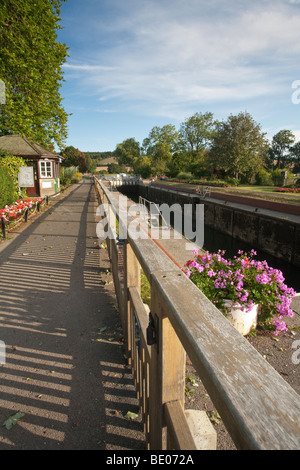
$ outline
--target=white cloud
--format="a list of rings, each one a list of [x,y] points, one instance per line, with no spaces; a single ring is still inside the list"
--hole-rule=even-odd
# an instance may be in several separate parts
[[[299,78],[295,74],[300,48],[300,16],[293,13],[293,7],[279,0],[245,2],[241,0],[236,2],[188,0],[184,2],[177,0],[131,0],[123,3],[117,0],[111,0],[111,5],[118,13],[111,22],[107,22],[105,16],[94,21],[93,37],[99,36],[99,43],[94,44],[93,53],[89,52],[72,58],[64,67],[68,74],[75,73],[81,87],[86,84],[89,93],[92,88],[97,98],[97,105],[105,101],[106,110],[111,99],[111,111],[121,107],[150,114],[178,115],[178,109],[182,112],[192,104],[204,104],[208,110],[210,103],[239,100],[245,103],[249,100],[281,93],[282,85],[289,73],[294,73],[289,81]],[[300,3],[292,0],[288,3]],[[85,58],[93,56],[89,61]]]
[[[75,64],[65,63],[63,66],[64,69],[66,69],[78,71],[97,72],[102,71],[111,71],[116,69],[116,67],[112,67],[99,65],[83,64]]]
[[[299,142],[300,140],[300,130],[294,130],[292,131],[295,136],[295,140],[296,138],[295,142]],[[300,2],[300,1],[298,2],[299,4]]]

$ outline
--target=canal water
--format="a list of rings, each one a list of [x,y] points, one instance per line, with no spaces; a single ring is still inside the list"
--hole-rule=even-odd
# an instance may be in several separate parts
[[[237,254],[238,250],[242,250],[245,252],[250,252],[253,248],[257,254],[254,258],[261,261],[266,260],[269,266],[282,271],[286,283],[288,287],[292,287],[296,292],[300,293],[300,268],[261,251],[255,247],[234,238],[229,235],[225,234],[205,225],[204,228],[204,244],[202,249],[212,252],[216,252],[220,249],[226,251],[225,257],[230,258]],[[130,197],[134,202],[138,203],[138,196],[134,195],[130,195]],[[172,226],[173,219],[171,214],[170,222]],[[196,230],[194,226],[192,230]],[[193,256],[191,252],[191,258]],[[187,257],[187,262],[189,258]]]
[[[285,277],[285,282],[288,286],[293,288],[296,292],[300,292],[300,268],[294,266],[289,263],[267,254],[244,242],[237,240],[226,234],[217,231],[205,225],[204,232],[204,242],[203,249],[207,251],[214,252],[218,251],[220,249],[226,251],[225,257],[230,258],[237,254],[238,249],[249,253],[253,248],[257,253],[256,259],[261,261],[266,260],[269,265],[276,269],[280,269]]]

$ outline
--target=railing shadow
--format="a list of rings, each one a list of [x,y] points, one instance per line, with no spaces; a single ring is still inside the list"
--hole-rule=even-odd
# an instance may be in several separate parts
[[[2,424],[12,415],[19,411],[25,415],[10,431],[4,426],[0,426],[0,449],[84,449],[88,450],[115,449],[144,449],[144,437],[139,419],[130,422],[125,416],[128,411],[139,413],[130,372],[123,354],[122,332],[118,315],[113,284],[110,280],[109,263],[106,253],[97,249],[95,212],[96,202],[92,186],[85,184],[81,185],[43,214],[20,233],[0,254],[0,338],[6,345],[6,363],[0,366],[0,420]]]

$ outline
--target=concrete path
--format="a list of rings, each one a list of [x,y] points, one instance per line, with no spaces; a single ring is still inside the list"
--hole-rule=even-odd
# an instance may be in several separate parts
[[[93,450],[144,449],[144,436],[139,418],[131,421],[125,417],[128,411],[139,413],[131,374],[126,362],[122,340],[123,335],[116,305],[116,299],[106,251],[97,249],[95,210],[97,205],[92,185],[88,181],[74,187],[41,215],[15,231],[11,240],[0,243],[0,341],[5,343],[5,364],[0,365],[0,450],[36,450],[40,449]],[[25,415],[10,430],[1,424],[18,411]]]

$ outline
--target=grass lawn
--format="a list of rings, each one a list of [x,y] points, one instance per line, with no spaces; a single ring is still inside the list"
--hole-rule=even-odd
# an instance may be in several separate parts
[[[247,186],[241,185],[237,187],[223,188],[213,188],[213,190],[222,191],[233,194],[239,194],[245,196],[268,200],[278,202],[280,202],[299,205],[300,201],[300,194],[284,193],[275,192],[278,187],[266,186]]]
[[[267,192],[276,192],[277,186],[265,186],[251,185],[253,186],[245,185],[240,185],[236,188],[238,189],[254,191]]]
[[[245,185],[240,185],[237,187],[217,187],[211,186],[211,191],[218,192],[223,192],[234,194],[239,194],[243,196],[253,197],[272,201],[281,202],[292,204],[300,205],[300,194],[283,193],[279,193],[275,191],[279,187],[271,186]],[[200,185],[196,184],[183,183],[167,181],[159,181],[160,185],[162,183],[169,186],[179,186],[183,188],[185,187],[192,188],[196,188]]]
[[[151,293],[151,289],[150,284],[141,267],[141,296],[144,304],[150,305]]]

